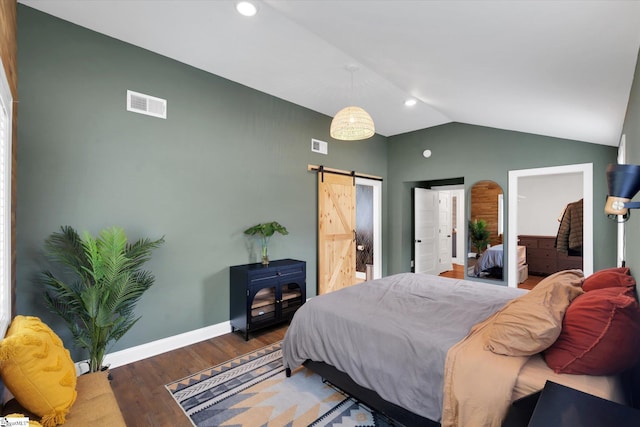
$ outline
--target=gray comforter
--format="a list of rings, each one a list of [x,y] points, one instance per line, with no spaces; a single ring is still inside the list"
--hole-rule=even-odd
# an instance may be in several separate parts
[[[294,369],[308,359],[325,362],[348,374],[360,385],[378,392],[384,399],[434,421],[441,420],[443,374],[447,351],[454,344],[466,336],[472,326],[488,317],[507,302],[526,291],[494,285],[421,274],[404,273],[356,285],[311,299],[298,310],[286,334],[283,344],[283,359],[285,367]]]

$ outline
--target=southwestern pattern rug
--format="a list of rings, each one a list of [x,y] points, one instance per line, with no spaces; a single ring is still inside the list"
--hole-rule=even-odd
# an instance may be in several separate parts
[[[287,378],[282,363],[281,343],[280,342],[165,385],[173,398],[179,404],[194,426],[201,427],[225,426],[232,427],[285,426],[289,427],[306,426],[321,427],[325,426],[364,427],[368,426],[383,427],[397,425],[341,392],[304,367],[293,370],[291,377]]]

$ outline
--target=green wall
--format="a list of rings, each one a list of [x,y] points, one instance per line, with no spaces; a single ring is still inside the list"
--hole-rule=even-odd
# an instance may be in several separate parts
[[[640,61],[637,61],[636,66],[634,82],[631,91],[623,132],[626,136],[626,162],[630,164],[640,164]],[[632,272],[636,277],[640,277],[640,210],[632,210],[630,219],[625,228],[626,240],[626,261]],[[635,196],[634,201],[640,200],[639,196]]]
[[[63,224],[95,233],[105,226],[120,225],[126,229],[131,239],[165,236],[166,242],[146,266],[156,275],[156,283],[143,298],[137,310],[143,319],[110,351],[122,349],[229,320],[228,266],[257,261],[258,252],[250,255],[244,229],[259,222],[277,220],[288,228],[290,235],[273,237],[269,250],[271,259],[294,258],[307,261],[307,295],[316,294],[316,174],[306,171],[309,162],[386,177],[387,138],[378,136],[363,142],[339,142],[328,137],[331,118],[20,5],[18,9],[19,119],[17,234],[17,313],[42,316],[65,338],[66,328],[42,306],[42,290],[33,281],[43,266],[40,250],[44,239]],[[168,120],[126,112],[126,89],[168,99]],[[329,142],[329,156],[310,152],[312,137]]]
[[[508,171],[570,164],[593,163],[594,179],[594,235],[595,249],[594,270],[615,265],[615,226],[602,215],[607,190],[604,172],[607,164],[615,160],[616,148],[612,147],[470,125],[452,123],[389,138],[388,188],[389,230],[390,242],[387,242],[388,270],[390,274],[410,270],[412,239],[411,187],[413,182],[463,177],[466,192],[467,208],[470,188],[477,181],[492,180],[501,185],[505,193],[505,218],[508,218]],[[427,159],[421,155],[426,148],[432,150],[432,156]]]

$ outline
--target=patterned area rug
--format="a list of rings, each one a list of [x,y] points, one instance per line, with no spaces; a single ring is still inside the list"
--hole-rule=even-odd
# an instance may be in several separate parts
[[[388,420],[326,383],[317,375],[303,367],[293,370],[291,377],[287,378],[282,363],[281,343],[277,343],[166,385],[167,389],[195,426],[202,427],[225,426],[242,427],[265,426],[312,426],[316,427],[327,426],[381,426],[385,427],[394,425]]]

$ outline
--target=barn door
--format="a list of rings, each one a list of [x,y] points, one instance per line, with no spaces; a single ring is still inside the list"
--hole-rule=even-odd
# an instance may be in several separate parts
[[[356,219],[355,214],[355,186],[354,177],[328,173],[318,173],[318,182],[318,295],[333,291],[352,285],[355,278],[355,223]]]

